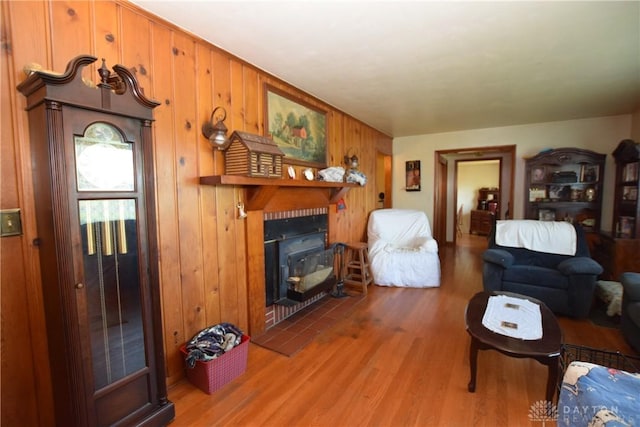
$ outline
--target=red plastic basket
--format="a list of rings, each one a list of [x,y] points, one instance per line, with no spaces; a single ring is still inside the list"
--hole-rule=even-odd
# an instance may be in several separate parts
[[[217,358],[209,361],[197,361],[193,369],[186,366],[186,374],[190,382],[206,393],[211,394],[243,373],[246,369],[250,336],[243,335],[241,339],[241,343]],[[180,350],[184,358],[187,356],[186,345],[182,345]]]

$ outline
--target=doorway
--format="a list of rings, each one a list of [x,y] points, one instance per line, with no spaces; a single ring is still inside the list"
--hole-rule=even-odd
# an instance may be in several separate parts
[[[454,238],[454,243],[458,244],[458,239],[470,235],[476,236],[486,235],[487,231],[488,218],[492,218],[491,213],[498,219],[504,218],[504,206],[499,196],[500,192],[500,172],[503,161],[499,158],[493,158],[466,160],[455,160],[455,167],[453,205],[456,209],[455,216],[456,232]]]
[[[376,189],[376,195],[377,199],[376,206],[377,209],[384,208],[391,208],[392,174],[391,165],[392,167],[392,156],[378,151],[376,157],[376,177],[375,181]]]
[[[433,234],[437,241],[456,245],[457,207],[454,203],[457,189],[456,176],[456,162],[466,160],[479,160],[500,159],[501,164],[499,181],[500,198],[503,202],[501,208],[501,218],[512,212],[513,189],[515,161],[515,145],[497,146],[466,148],[447,150],[440,150],[435,152],[434,166],[435,172],[434,187],[434,219]]]

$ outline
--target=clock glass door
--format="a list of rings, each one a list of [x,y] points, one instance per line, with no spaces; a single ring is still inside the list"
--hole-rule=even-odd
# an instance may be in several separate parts
[[[148,261],[146,255],[143,185],[136,171],[140,169],[141,150],[134,121],[110,117],[107,121],[94,121],[85,127],[88,120],[79,120],[73,131],[75,171],[73,189],[79,227],[77,231],[82,250],[79,280],[83,289],[77,294],[79,322],[84,326],[82,349],[85,359],[92,363],[85,365],[86,377],[91,379],[85,385],[94,398],[95,411],[99,419],[109,424],[150,401],[148,377],[150,365],[149,354],[149,337],[144,335],[147,320],[143,295],[147,281],[146,268]],[[73,116],[81,119],[82,113]]]
[[[136,207],[135,199],[105,199],[101,200],[79,200],[79,210],[83,255],[84,280],[94,382],[94,390],[98,390],[139,370],[146,366],[143,335],[142,306],[140,299],[140,284],[138,268],[138,249]]]
[[[78,191],[134,191],[134,170],[133,145],[125,141],[119,131],[109,124],[98,122],[89,126],[83,136],[76,136],[75,141],[77,184]]]

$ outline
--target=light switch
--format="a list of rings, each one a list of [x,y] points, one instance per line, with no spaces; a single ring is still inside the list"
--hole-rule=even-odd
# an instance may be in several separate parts
[[[9,236],[20,235],[22,234],[21,218],[20,209],[8,209],[4,210],[0,210],[1,230],[1,237]]]

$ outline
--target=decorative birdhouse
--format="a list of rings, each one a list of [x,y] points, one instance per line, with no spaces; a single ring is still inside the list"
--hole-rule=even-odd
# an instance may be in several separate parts
[[[225,173],[229,175],[242,175],[252,177],[275,178],[282,178],[282,165],[284,154],[271,138],[245,132],[234,131],[229,138],[231,142],[228,148],[225,152]]]

